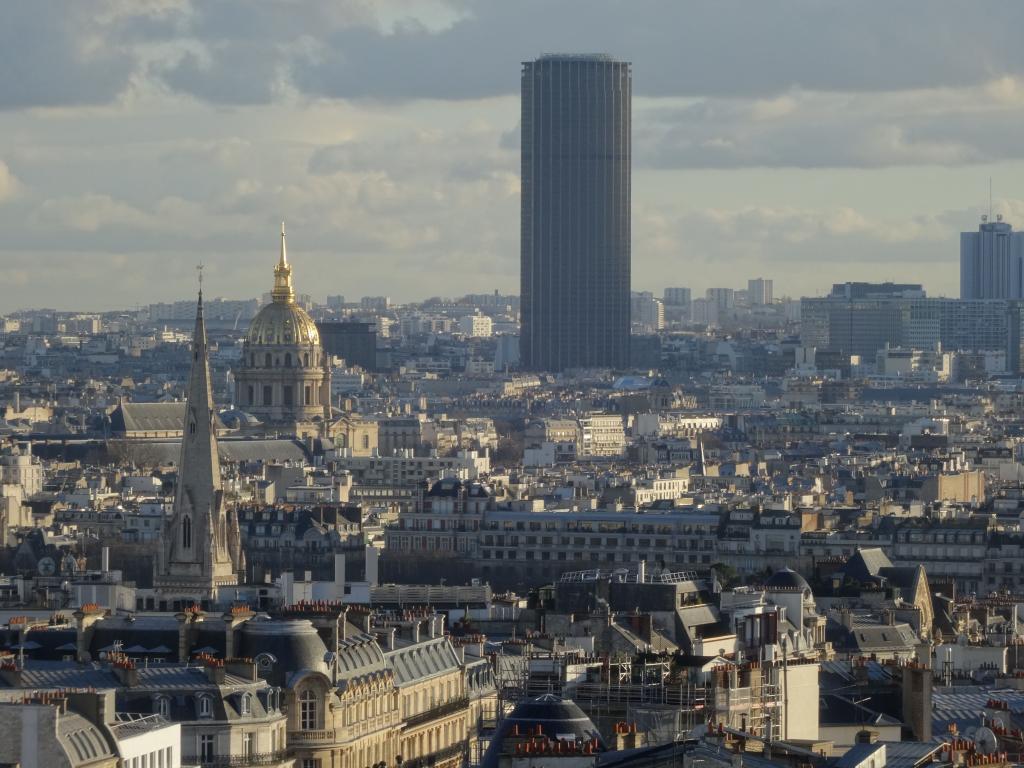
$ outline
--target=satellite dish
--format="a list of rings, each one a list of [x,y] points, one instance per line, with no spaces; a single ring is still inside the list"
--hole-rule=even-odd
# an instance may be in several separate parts
[[[47,556],[42,558],[38,561],[37,568],[40,575],[45,576],[51,576],[55,574],[57,567],[56,563],[52,557]]]
[[[975,731],[974,740],[977,751],[982,754],[989,755],[995,753],[998,749],[998,742],[995,733],[988,727],[982,726]]]

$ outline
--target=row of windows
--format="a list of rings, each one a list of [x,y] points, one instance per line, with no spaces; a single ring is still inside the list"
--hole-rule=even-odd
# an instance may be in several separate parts
[[[282,358],[274,356],[267,352],[264,357],[264,368],[279,367],[282,362]],[[293,359],[291,353],[285,353],[283,357],[283,367],[293,367]],[[301,358],[301,367],[310,367],[310,355],[307,351]],[[250,367],[255,368],[257,358],[255,353],[250,353]],[[299,363],[300,358],[296,357],[294,362]],[[316,362],[314,357],[314,363]]]
[[[569,552],[561,551],[554,553],[543,551],[539,553],[528,550],[522,553],[522,558],[518,550],[507,551],[498,549],[494,550],[484,549],[481,556],[485,559],[507,560],[548,561],[554,560],[562,562],[570,560],[597,562],[603,561],[612,562],[633,563],[650,559],[647,553],[639,553],[619,554],[612,552],[601,553],[597,552]],[[708,554],[699,555],[690,553],[685,559],[681,556],[677,556],[671,560],[680,565],[687,563],[692,564],[712,564],[712,556]]]
[[[254,406],[272,406],[277,404],[274,400],[274,389],[272,385],[263,385],[262,390],[262,401],[257,403],[257,388],[253,385],[247,385],[247,405]],[[288,406],[294,406],[294,388],[290,385],[284,385],[281,390],[282,396],[281,405]],[[304,405],[316,405],[313,388],[307,385],[303,391]]]
[[[124,762],[125,768],[170,768],[174,765],[173,756],[173,747],[166,747],[143,755],[134,757]]]
[[[715,540],[708,539],[699,540],[695,538],[681,539],[675,541],[664,539],[636,539],[628,537],[623,539],[610,537],[605,538],[595,537],[558,537],[559,546],[594,547],[606,547],[617,548],[621,545],[626,548],[639,547],[647,548],[652,546],[659,549],[672,547],[681,550],[693,550],[702,549],[710,551],[715,548]],[[541,537],[512,535],[507,537],[500,535],[495,536],[487,535],[483,537],[483,546],[508,546],[515,547],[524,544],[528,546],[554,546],[556,537]]]

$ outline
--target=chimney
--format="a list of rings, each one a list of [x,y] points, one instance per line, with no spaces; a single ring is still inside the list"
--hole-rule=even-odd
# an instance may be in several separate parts
[[[234,658],[230,658],[225,664],[224,668],[228,673],[252,682],[258,681],[257,666],[255,662],[248,659]]]
[[[902,696],[903,720],[912,730],[915,740],[925,742],[932,740],[932,696],[933,680],[931,671],[923,666],[905,666],[902,672]]]
[[[413,644],[420,643],[420,621],[415,619],[409,623],[410,638]]]
[[[104,575],[108,574],[110,570],[110,551],[109,546],[103,546],[101,552],[101,570]]]
[[[842,626],[848,630],[852,630],[853,626],[853,619],[852,614],[849,608],[845,607],[840,610],[840,622]]]
[[[225,680],[225,668],[223,664],[207,664],[205,669],[207,677],[210,683],[217,684],[223,684]]]
[[[0,668],[0,679],[5,683],[12,688],[22,688],[22,671],[12,662],[5,662]]]
[[[107,613],[95,603],[86,603],[78,610],[73,615],[76,620],[76,660],[80,663],[85,663],[92,660],[88,649],[91,641],[93,630],[93,625]]]
[[[81,715],[95,725],[107,725],[116,721],[116,705],[115,698],[116,692],[112,689],[101,691],[87,691],[71,692],[67,694],[68,709]]]
[[[138,673],[135,663],[126,659],[124,660],[115,661],[110,664],[110,670],[122,685],[131,688],[138,685]]]
[[[179,663],[186,663],[189,659],[189,652],[191,645],[191,634],[195,624],[201,622],[204,617],[203,612],[197,609],[191,609],[174,615],[178,623],[178,659]]]

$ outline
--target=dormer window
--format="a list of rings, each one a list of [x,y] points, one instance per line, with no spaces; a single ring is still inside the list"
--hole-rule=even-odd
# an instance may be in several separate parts
[[[158,696],[155,700],[155,712],[165,718],[170,718],[170,699],[165,696]]]
[[[251,715],[251,695],[247,693],[241,696],[240,701],[240,706],[239,710],[241,715],[246,716]]]
[[[198,707],[199,717],[204,718],[212,717],[212,702],[211,697],[204,695],[198,698]]]

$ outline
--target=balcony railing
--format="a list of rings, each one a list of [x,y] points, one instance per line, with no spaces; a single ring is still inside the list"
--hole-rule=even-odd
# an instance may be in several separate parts
[[[428,768],[458,759],[464,759],[467,752],[466,744],[461,742],[445,748],[416,758],[406,760],[402,765],[402,768]]]
[[[288,731],[288,742],[293,743],[324,742],[333,742],[335,739],[335,730],[300,730],[298,731]]]
[[[181,755],[181,764],[186,765],[202,766],[202,768],[248,768],[252,766],[269,766],[292,761],[285,750],[271,753],[258,753],[222,756]]]
[[[415,715],[411,716],[406,719],[406,727],[411,728],[436,719],[464,710],[468,707],[469,701],[468,697],[462,697],[433,705],[428,709]]]

